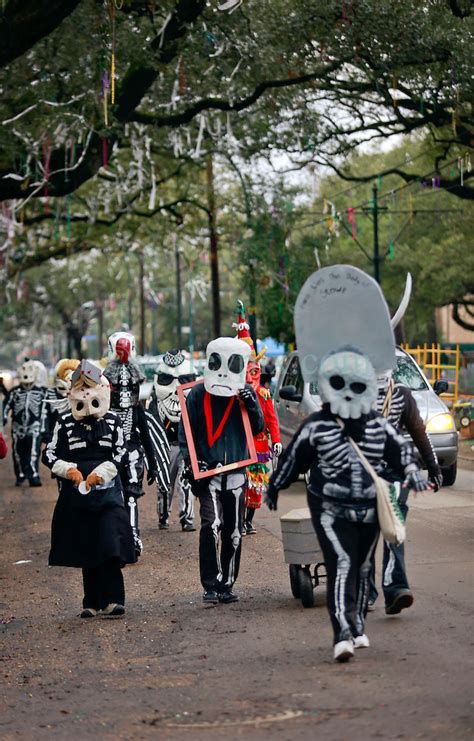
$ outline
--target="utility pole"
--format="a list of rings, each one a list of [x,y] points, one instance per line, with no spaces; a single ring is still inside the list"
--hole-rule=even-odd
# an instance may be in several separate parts
[[[256,273],[258,261],[254,256],[248,260],[249,270],[249,280],[248,284],[249,298],[249,303],[247,306],[247,316],[249,327],[249,332],[253,341],[255,349],[257,346],[257,324],[256,301],[256,286],[257,282]],[[245,180],[243,174],[230,156],[228,154],[228,159],[232,167],[236,173],[240,181],[244,198],[247,229],[251,230],[253,226],[252,219],[252,205]]]
[[[189,349],[191,368],[191,372],[195,371],[194,370],[194,339],[193,316],[194,310],[193,303],[194,299],[193,294],[193,262],[191,258],[189,265],[189,302],[188,306],[189,314],[188,318],[189,328]]]
[[[177,347],[182,348],[182,299],[181,276],[180,251],[177,245],[177,239],[176,237],[175,242],[176,277],[176,298],[177,320]]]
[[[209,222],[210,250],[211,274],[211,289],[212,295],[213,317],[214,336],[218,337],[221,335],[219,271],[218,266],[218,240],[216,226],[215,199],[214,188],[213,161],[212,154],[209,154],[207,158],[206,177],[207,175],[207,191]]]
[[[353,213],[360,213],[372,217],[373,223],[373,252],[371,257],[369,248],[366,249],[346,223],[342,219],[340,222],[345,230],[352,238],[364,254],[373,267],[374,278],[380,285],[381,281],[381,264],[388,254],[391,256],[390,247],[386,251],[381,257],[380,253],[378,219],[380,212],[385,212],[389,214],[408,214],[408,219],[399,231],[390,241],[391,247],[399,238],[407,226],[417,214],[427,213],[431,214],[448,213],[462,213],[462,209],[430,209],[416,208],[407,210],[405,209],[394,209],[378,205],[378,190],[377,185],[375,182],[371,189],[373,195],[371,205],[361,208],[361,210],[352,209]]]

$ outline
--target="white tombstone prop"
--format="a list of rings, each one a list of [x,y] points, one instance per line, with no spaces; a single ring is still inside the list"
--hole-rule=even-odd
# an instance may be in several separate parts
[[[377,373],[395,368],[395,342],[388,307],[380,287],[374,279],[359,269],[348,265],[336,265],[316,271],[305,282],[298,296],[295,307],[295,331],[304,382],[317,382],[320,363],[328,354],[349,349],[354,350],[366,356]]]

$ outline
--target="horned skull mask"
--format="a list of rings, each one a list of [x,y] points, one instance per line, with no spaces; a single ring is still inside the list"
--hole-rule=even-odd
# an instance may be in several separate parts
[[[322,360],[318,373],[318,389],[322,401],[329,404],[332,413],[344,419],[356,419],[363,415],[368,414],[375,405],[377,397],[377,380],[375,370],[367,357],[354,350],[344,349],[328,355]]]
[[[180,419],[181,413],[177,390],[179,385],[191,382],[196,379],[196,375],[193,371],[190,361],[186,358],[181,350],[170,350],[164,355],[157,368],[153,383],[159,413],[162,420],[167,419],[174,423],[178,423]]]
[[[210,394],[227,397],[233,396],[245,386],[247,364],[251,353],[249,345],[243,341],[235,338],[221,337],[210,342],[206,349],[206,366],[204,372],[204,387]]]

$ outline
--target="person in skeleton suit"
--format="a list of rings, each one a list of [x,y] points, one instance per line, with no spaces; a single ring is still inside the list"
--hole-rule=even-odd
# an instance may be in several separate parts
[[[55,370],[55,376],[54,387],[47,389],[44,397],[42,409],[41,434],[43,442],[47,444],[51,441],[54,428],[59,416],[69,411],[69,402],[67,395],[68,383],[72,374],[80,364],[80,360],[64,358],[57,363]]]
[[[20,385],[12,390],[7,399],[4,409],[4,425],[10,413],[12,418],[12,449],[16,486],[21,486],[27,478],[31,487],[38,487],[42,485],[38,470],[38,463],[41,441],[41,417],[43,400],[47,389],[37,385],[38,367],[35,362],[27,359],[18,370]]]
[[[274,461],[280,456],[282,449],[279,425],[273,404],[270,391],[260,384],[261,376],[260,360],[265,356],[266,347],[257,355],[251,338],[243,304],[240,300],[238,306],[238,321],[232,325],[237,331],[237,337],[248,344],[251,350],[250,358],[247,366],[246,383],[254,388],[264,419],[264,429],[254,439],[258,458],[258,462],[247,467],[247,485],[245,499],[245,509],[242,535],[254,534],[257,532],[253,522],[255,511],[261,507],[268,483],[268,463],[273,457]]]
[[[110,385],[98,366],[83,360],[72,375],[68,395],[71,411],[60,416],[56,423],[51,440],[43,452],[43,462],[58,480],[59,496],[53,514],[49,565],[82,568],[84,594],[81,618],[92,618],[99,613],[108,616],[119,616],[125,613],[125,594],[123,577],[121,570],[125,564],[136,562],[133,533],[124,504],[120,473],[128,458],[121,419],[109,411],[110,397]]]
[[[253,435],[258,434],[263,428],[263,416],[254,389],[245,383],[246,368],[250,353],[249,345],[235,338],[221,337],[209,343],[206,350],[206,366],[204,372],[204,383],[192,387],[185,401],[200,471],[213,470],[221,466],[242,461],[248,458],[246,439],[239,403],[246,406]],[[181,419],[178,434],[178,440],[194,495],[199,498],[201,522],[199,552],[200,578],[204,589],[203,600],[205,604],[230,603],[239,600],[233,589],[239,571],[241,548],[242,520],[246,482],[245,468],[237,468],[229,472],[213,475],[197,480],[193,476],[183,421]]]
[[[306,419],[281,457],[279,465],[271,478],[267,494],[269,509],[276,509],[279,490],[286,488],[302,474],[310,471],[307,496],[314,527],[324,556],[327,574],[327,604],[334,633],[334,660],[342,662],[354,657],[354,649],[369,647],[370,643],[365,630],[371,564],[379,533],[374,481],[363,465],[353,441],[379,474],[387,463],[405,482],[406,488],[422,491],[430,488],[418,468],[412,445],[395,430],[391,424],[374,409],[377,397],[377,371],[395,365],[395,344],[387,307],[378,284],[363,272],[350,266],[336,265],[316,272],[305,282],[295,305],[295,329],[304,381],[317,385],[323,408]]]
[[[154,429],[155,423],[151,416],[147,416],[143,407],[139,402],[139,391],[141,376],[139,368],[133,361],[136,354],[134,336],[128,333],[118,331],[108,338],[109,361],[103,373],[111,384],[111,396],[110,409],[119,416],[122,422],[128,454],[128,463],[121,473],[125,505],[128,511],[134,536],[137,555],[142,554],[143,546],[140,536],[137,499],[143,495],[143,482],[145,463],[147,464],[148,473],[147,480],[149,484],[167,475],[166,470],[169,463],[165,460],[161,471],[158,467],[163,446],[167,442],[159,437],[159,430]],[[160,452],[154,449],[159,439]],[[153,431],[149,430],[152,425]]]
[[[394,381],[391,370],[377,377],[378,387],[377,410],[396,429],[401,433],[406,431],[410,436],[421,457],[434,491],[438,491],[442,484],[442,475],[435,451],[433,449],[413,395],[410,389]],[[396,545],[384,541],[383,552],[382,584],[385,601],[385,612],[389,615],[399,614],[402,610],[408,608],[413,604],[414,598],[410,589],[406,573],[404,544]],[[409,491],[397,477],[387,464],[382,473],[383,478],[396,484],[399,506],[405,520],[409,510],[407,502]],[[375,603],[378,595],[375,583],[375,561],[370,580],[369,608]]]
[[[183,531],[194,531],[194,498],[188,478],[183,476],[184,466],[184,461],[178,445],[178,430],[181,413],[177,392],[178,385],[188,383],[196,379],[196,375],[192,370],[190,361],[185,357],[182,350],[174,349],[166,352],[157,368],[153,383],[153,392],[148,411],[164,428],[170,447],[170,486],[164,490],[158,483],[157,488],[157,510],[160,529],[168,529],[169,514],[173,498],[177,495],[179,507],[179,520]]]

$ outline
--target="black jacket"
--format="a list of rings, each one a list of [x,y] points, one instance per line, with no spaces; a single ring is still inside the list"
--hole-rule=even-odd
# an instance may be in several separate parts
[[[387,417],[388,421],[398,430],[402,433],[406,431],[409,434],[421,456],[422,460],[430,475],[437,475],[439,472],[438,460],[426,431],[425,425],[420,415],[416,402],[410,389],[400,384],[394,386]],[[381,412],[383,404],[384,397],[378,399],[377,407]]]
[[[198,460],[206,463],[209,469],[213,469],[219,464],[225,465],[248,458],[245,433],[238,398],[235,398],[229,417],[220,436],[210,449],[208,444],[204,405],[205,389],[203,384],[198,384],[191,389],[187,397],[186,404]],[[263,430],[264,424],[263,415],[255,393],[250,385],[245,386],[252,391],[252,397],[246,404],[248,414],[252,430],[254,436]],[[213,429],[216,430],[222,419],[231,397],[222,397],[211,395]],[[178,434],[179,445],[184,459],[188,463],[190,459],[183,423],[181,419]]]

